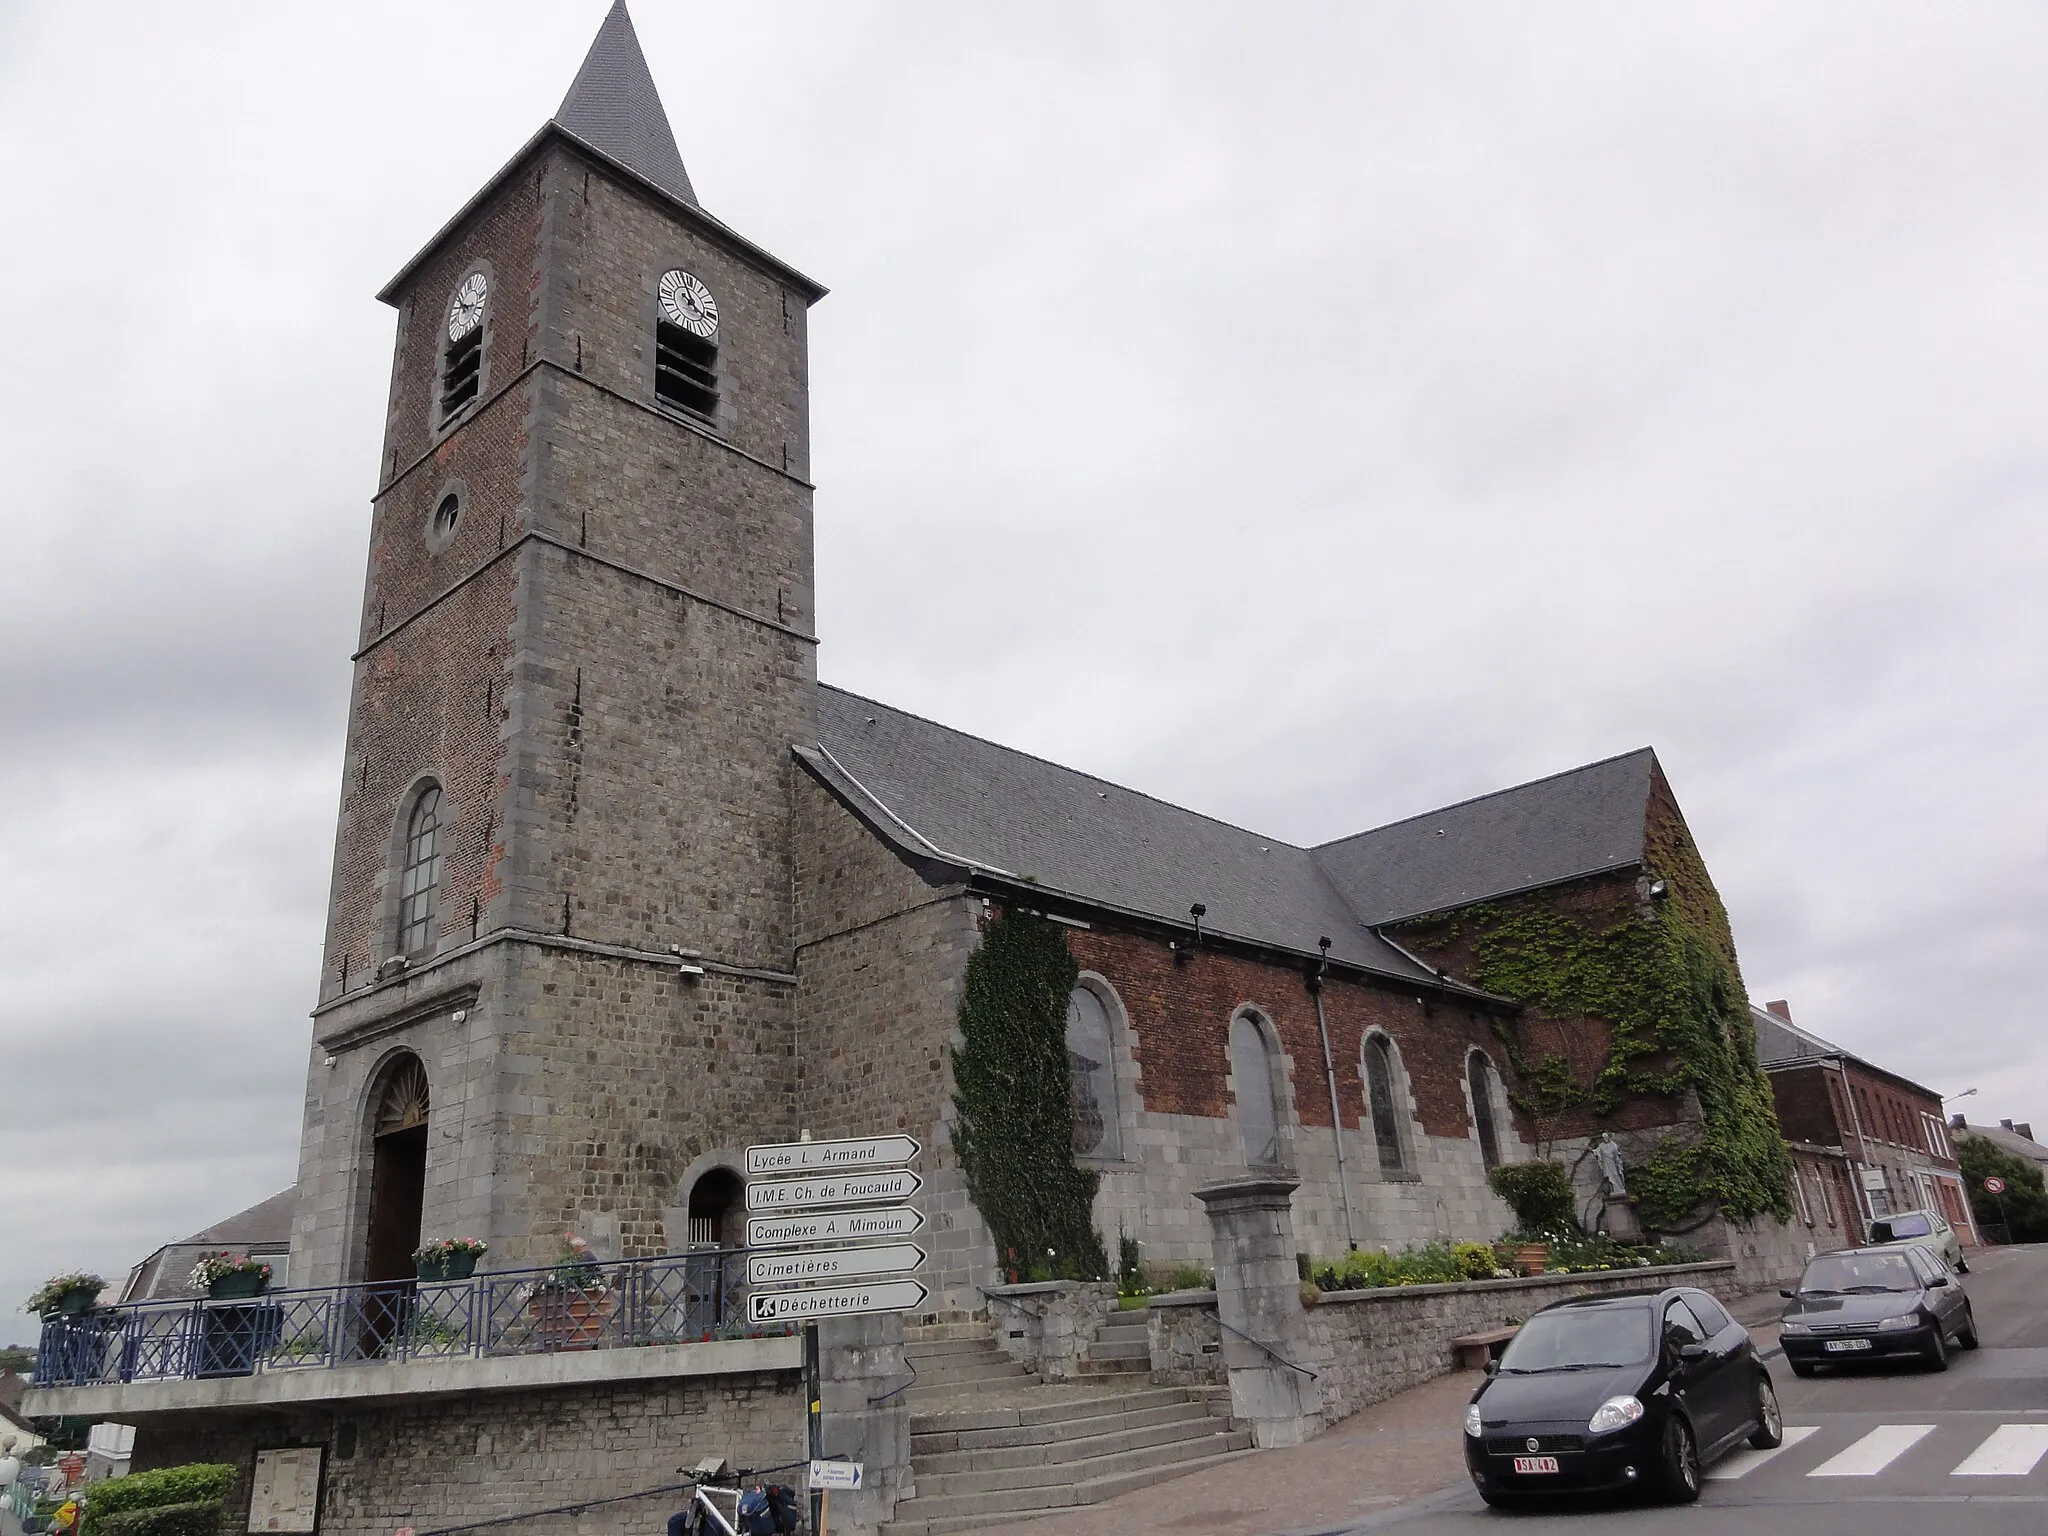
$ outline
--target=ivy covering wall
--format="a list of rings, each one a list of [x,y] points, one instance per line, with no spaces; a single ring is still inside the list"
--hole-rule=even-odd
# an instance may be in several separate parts
[[[1068,1001],[1080,972],[1059,926],[1031,914],[1007,911],[988,927],[966,967],[958,1018],[963,1042],[952,1052],[957,1118],[952,1137],[973,1200],[990,1228],[1002,1269],[1017,1278],[1101,1279],[1109,1271],[1105,1251],[1091,1220],[1098,1175],[1077,1165],[1072,1151],[1071,1078],[1065,1035]]]
[[[1431,948],[1457,943],[1468,951],[1467,978],[1561,1020],[1595,1018],[1609,1026],[1608,1050],[1589,1080],[1556,1052],[1530,1060],[1510,1021],[1496,1025],[1519,1080],[1522,1108],[1541,1116],[1579,1110],[1604,1118],[1634,1095],[1696,1096],[1702,1120],[1697,1138],[1673,1135],[1627,1173],[1643,1222],[1657,1230],[1682,1230],[1711,1205],[1735,1220],[1766,1214],[1789,1220],[1791,1165],[1766,1077],[1756,1060],[1754,1031],[1726,914],[1692,839],[1674,810],[1650,816],[1645,853],[1646,879],[1665,881],[1664,898],[1573,905],[1550,892],[1474,907],[1415,926],[1410,936]]]

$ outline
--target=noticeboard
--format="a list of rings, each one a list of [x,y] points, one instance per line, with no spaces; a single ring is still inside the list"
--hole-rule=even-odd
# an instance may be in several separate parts
[[[305,1447],[262,1449],[256,1455],[247,1529],[251,1532],[311,1533],[317,1531],[323,1447]]]

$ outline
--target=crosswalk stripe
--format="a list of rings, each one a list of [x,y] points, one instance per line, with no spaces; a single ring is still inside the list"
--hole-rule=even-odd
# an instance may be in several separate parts
[[[1733,1453],[1714,1465],[1705,1475],[1709,1480],[1734,1480],[1742,1477],[1818,1432],[1817,1426],[1787,1426],[1782,1430],[1783,1438],[1780,1446],[1764,1450],[1745,1448]]]
[[[1933,1431],[1936,1426],[1929,1424],[1887,1424],[1873,1429],[1847,1448],[1808,1473],[1808,1477],[1865,1477],[1875,1475]]]
[[[2048,1450],[2048,1424],[2006,1424],[2001,1426],[1952,1471],[1954,1476],[2026,1476]]]

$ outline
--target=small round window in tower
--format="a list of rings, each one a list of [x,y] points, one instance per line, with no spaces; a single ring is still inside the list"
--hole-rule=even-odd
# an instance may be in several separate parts
[[[441,500],[433,516],[433,533],[438,540],[444,540],[453,534],[459,520],[460,504],[458,496],[451,492]]]

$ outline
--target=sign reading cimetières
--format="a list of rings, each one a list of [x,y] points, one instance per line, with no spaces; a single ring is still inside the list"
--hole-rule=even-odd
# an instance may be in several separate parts
[[[885,1243],[834,1249],[797,1249],[750,1255],[746,1264],[749,1284],[762,1285],[850,1279],[911,1271],[922,1267],[927,1254],[914,1243]]]
[[[746,1153],[746,1171],[750,1177],[832,1170],[854,1170],[883,1167],[915,1161],[921,1149],[917,1139],[901,1134],[884,1136],[748,1146]]]

